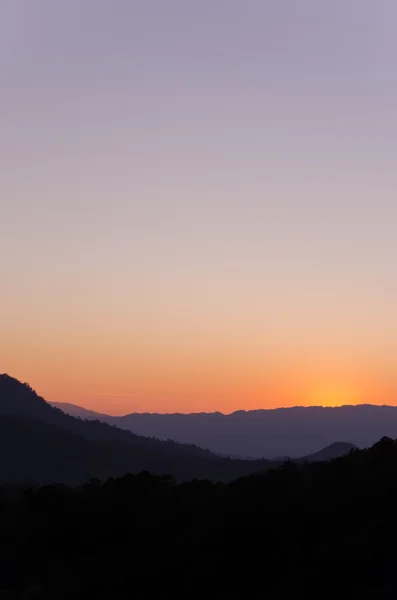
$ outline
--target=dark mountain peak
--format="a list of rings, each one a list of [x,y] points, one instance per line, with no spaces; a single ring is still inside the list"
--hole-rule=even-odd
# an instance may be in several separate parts
[[[8,388],[9,389],[14,389],[18,387],[18,388],[22,386],[28,390],[33,391],[30,385],[26,383],[22,383],[17,379],[13,377],[6,373],[2,373],[1,375],[0,373],[0,389]]]
[[[13,393],[17,392],[21,395],[32,395],[37,397],[36,393],[31,386],[27,383],[23,383],[17,379],[5,373],[2,374],[0,374],[0,394],[3,394],[9,392]]]
[[[47,415],[60,412],[58,410],[48,405],[42,397],[38,396],[34,389],[27,383],[23,383],[17,379],[5,373],[0,374],[0,414],[6,414],[18,416],[35,417],[41,418]]]

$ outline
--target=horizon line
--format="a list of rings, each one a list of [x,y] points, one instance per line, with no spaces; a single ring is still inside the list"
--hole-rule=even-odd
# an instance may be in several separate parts
[[[270,408],[247,409],[238,409],[228,413],[220,411],[208,411],[186,412],[167,412],[163,413],[146,411],[142,412],[137,411],[129,412],[117,415],[99,411],[69,402],[46,401],[51,405],[67,405],[100,415],[104,415],[119,418],[135,415],[172,416],[191,416],[208,415],[231,416],[239,413],[272,412],[284,410],[305,409],[331,409],[354,408],[372,407],[377,408],[397,408],[397,405],[389,404],[373,404],[369,403],[347,404],[331,406],[321,405],[298,405],[274,407]]]

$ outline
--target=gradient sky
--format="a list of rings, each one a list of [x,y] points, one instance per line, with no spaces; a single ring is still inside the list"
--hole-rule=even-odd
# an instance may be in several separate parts
[[[67,401],[114,414],[133,411],[182,412],[260,408],[298,404],[397,403],[397,5],[395,0],[139,0],[1,0],[0,7],[0,370],[28,382],[41,394],[52,401]]]

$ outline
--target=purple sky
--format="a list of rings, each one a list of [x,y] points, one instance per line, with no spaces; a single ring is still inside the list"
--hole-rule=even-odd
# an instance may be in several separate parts
[[[2,0],[0,6],[0,189],[1,207],[0,230],[0,369],[28,381],[55,400],[64,398],[102,408],[107,394],[125,398],[126,407],[136,395],[141,409],[244,408],[289,402],[308,403],[313,391],[321,401],[321,387],[354,388],[359,399],[365,397],[365,385],[392,390],[386,399],[393,402],[397,367],[397,115],[397,5],[394,0],[199,0]]]

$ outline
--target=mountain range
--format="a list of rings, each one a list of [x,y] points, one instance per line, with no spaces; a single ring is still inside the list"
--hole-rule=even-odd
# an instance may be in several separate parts
[[[182,443],[191,443],[225,456],[256,459],[260,458],[289,457],[295,459],[315,453],[320,449],[329,446],[338,440],[345,440],[360,448],[369,447],[384,436],[397,437],[397,407],[389,406],[363,405],[334,407],[297,407],[266,410],[239,411],[226,415],[221,413],[171,414],[134,413],[116,417],[90,411],[69,403],[53,404],[67,413],[85,419],[96,419],[140,435],[151,436],[164,440],[170,439]]]
[[[195,478],[221,480],[227,481],[254,472],[262,472],[270,466],[270,461],[232,461],[218,456],[209,451],[193,445],[160,440],[135,434],[100,421],[77,419],[50,405],[29,386],[4,373],[0,377],[0,481],[44,483],[56,481],[71,484],[78,484],[93,478],[117,477],[129,472],[149,471],[154,474],[171,474],[178,482]]]
[[[102,479],[121,476],[128,472],[136,473],[146,471],[159,475],[169,474],[177,481],[186,481],[194,479],[208,479],[216,481],[230,481],[243,476],[263,472],[284,462],[284,458],[276,460],[230,459],[196,445],[140,435],[101,421],[91,414],[89,419],[68,415],[59,408],[50,405],[29,386],[3,373],[0,377],[0,482],[17,483],[21,482],[42,483],[58,482],[75,485],[93,478]],[[322,450],[318,455],[306,456],[301,461],[325,460],[348,453],[352,448],[352,444],[341,442]]]

